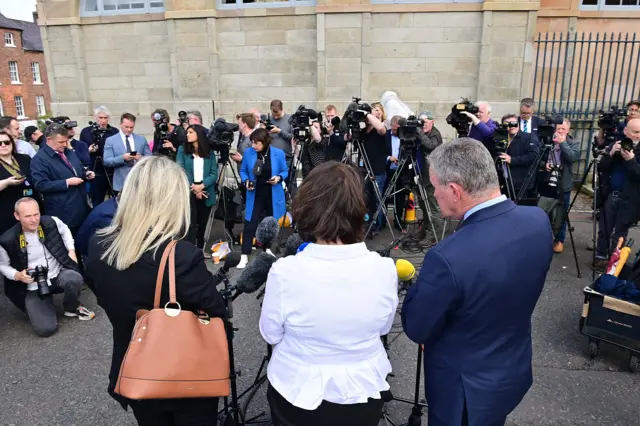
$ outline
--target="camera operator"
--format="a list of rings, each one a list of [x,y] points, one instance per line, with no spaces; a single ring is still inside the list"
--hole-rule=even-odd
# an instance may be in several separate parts
[[[184,127],[170,123],[170,118],[168,112],[163,109],[157,109],[150,115],[155,129],[153,139],[153,154],[158,154],[165,155],[174,160],[176,157],[177,149],[186,142],[186,135]]]
[[[231,159],[238,163],[242,162],[244,151],[251,146],[250,136],[256,127],[256,119],[254,114],[250,113],[237,114],[236,118],[239,130],[237,148],[237,152],[231,155]]]
[[[65,317],[76,317],[81,320],[92,320],[96,315],[81,305],[78,299],[83,282],[83,278],[79,271],[72,234],[67,226],[57,217],[41,216],[38,204],[33,198],[22,198],[15,203],[15,217],[20,222],[0,236],[0,271],[5,277],[5,294],[18,308],[26,313],[36,334],[41,337],[47,337],[57,332],[58,324],[52,294],[64,292],[63,304]]]
[[[34,144],[39,147],[44,140],[45,142],[44,134],[38,127],[34,126],[27,126],[23,132],[26,142]]]
[[[187,111],[187,127],[191,125],[198,125],[203,126],[203,118],[201,112],[197,110]]]
[[[515,193],[519,193],[535,160],[539,154],[539,146],[538,142],[530,133],[526,133],[520,130],[518,117],[514,114],[508,114],[502,117],[502,125],[508,127],[507,151],[499,154],[498,157],[508,164]],[[528,195],[524,197],[529,198],[535,185],[535,179],[530,179],[526,189]]]
[[[28,142],[20,139],[20,125],[15,117],[8,116],[0,117],[0,130],[3,130],[11,136],[15,142],[17,149],[18,153],[29,155],[32,159],[36,154],[36,152],[32,145]]]
[[[84,142],[75,139],[75,127],[77,127],[77,121],[71,121],[68,116],[61,116],[50,119],[51,121],[60,124],[64,125],[68,132],[70,146],[76,153],[78,157],[84,166],[88,168],[90,164],[89,146]]]
[[[534,115],[534,109],[533,111],[534,102],[532,98],[523,98],[520,103],[520,111],[519,126],[520,132],[527,133],[531,134],[534,139],[539,140],[538,134],[538,130],[539,126],[545,125],[545,120],[539,117]]]
[[[340,162],[343,159],[346,147],[345,134],[340,132],[339,125],[340,120],[337,114],[337,108],[333,105],[327,105],[325,109],[325,121],[324,126],[329,136],[329,140],[325,150],[325,161],[336,161]]]
[[[420,136],[420,150],[423,158],[417,160],[424,160],[420,165],[422,182],[427,196],[427,201],[432,214],[436,214],[439,210],[438,204],[434,194],[435,190],[430,181],[429,174],[428,158],[432,151],[442,144],[443,140],[440,131],[435,127],[433,115],[428,111],[424,111],[419,114],[419,119],[423,120],[423,127]],[[423,230],[429,229],[429,223],[424,223],[422,227]],[[426,217],[425,213],[422,217]]]
[[[539,190],[540,196],[561,200],[565,211],[569,208],[571,197],[571,191],[573,187],[573,179],[572,164],[580,158],[580,142],[569,135],[571,124],[569,120],[565,118],[561,124],[556,124],[556,127],[553,139],[554,144],[548,158],[542,161],[545,161],[544,178],[540,185]],[[555,253],[559,253],[563,252],[567,225],[565,220],[559,232],[554,237],[554,244],[553,249]],[[554,169],[554,163],[558,165],[559,169]]]
[[[380,103],[373,103],[371,113],[367,113],[366,118],[366,127],[363,132],[362,145],[370,164],[374,179],[380,193],[382,194],[384,189],[387,175],[387,160],[391,155],[391,147],[387,140],[387,129],[384,123],[386,118],[383,107]],[[372,220],[379,206],[378,200],[375,194],[375,190],[369,181],[368,190],[368,196],[369,216]],[[384,220],[383,215],[387,215],[385,210],[381,215],[378,215],[377,220],[369,236],[372,237],[378,233]]]
[[[476,105],[478,109],[478,113],[475,115],[467,111],[461,111],[461,113],[467,116],[472,122],[468,137],[479,141],[491,151],[493,144],[493,135],[498,125],[495,121],[491,120],[491,106],[485,102],[477,102]]]
[[[95,176],[94,172],[85,169],[74,151],[68,148],[68,129],[62,125],[53,122],[45,131],[46,143],[42,145],[31,163],[31,171],[34,188],[44,197],[44,214],[51,216],[55,216],[62,220],[70,229],[74,236],[89,213],[89,206],[87,200],[85,180],[93,180]]]
[[[624,131],[627,140],[619,141],[608,147],[600,158],[599,169],[603,176],[602,198],[604,203],[600,210],[598,235],[596,247],[596,263],[593,267],[597,270],[603,270],[608,262],[608,256],[620,237],[626,238],[629,227],[640,219],[640,147],[638,143],[640,139],[640,118],[635,118],[628,121]],[[627,145],[630,139],[631,145]]]
[[[640,100],[633,100],[626,104],[626,109],[627,115],[624,120],[619,123],[616,130],[617,133],[621,139],[625,137],[624,130],[630,120],[636,118],[640,118]]]
[[[293,138],[292,127],[289,121],[291,116],[283,112],[283,105],[281,101],[276,99],[271,101],[270,105],[271,115],[270,122],[273,127],[268,131],[271,136],[273,146],[284,151],[287,159],[287,164],[290,164],[293,158],[293,149],[292,140]]]
[[[390,128],[387,133],[387,142],[390,147],[390,154],[387,158],[388,164],[387,176],[382,194],[386,193],[388,186],[392,180],[397,170],[400,156],[400,151],[401,143],[398,134],[399,122],[403,117],[399,115],[394,115],[389,122]],[[406,195],[401,189],[403,183],[399,177],[393,190],[393,195],[392,200],[394,208],[394,227],[401,230],[404,219],[404,211]]]
[[[128,112],[121,115],[121,128],[120,133],[107,139],[104,150],[104,161],[106,166],[114,168],[113,189],[116,194],[122,190],[125,180],[135,163],[140,161],[143,156],[150,156],[151,154],[148,144],[144,137],[133,133],[135,127],[136,117]]]
[[[310,138],[309,142],[302,145],[301,162],[303,179],[306,178],[313,168],[325,162],[325,146],[322,142],[322,139],[320,125],[318,121],[314,121],[309,128]],[[295,139],[293,141],[294,147],[299,144]]]
[[[94,123],[89,126],[81,130],[80,137],[80,141],[84,142],[89,148],[90,159],[91,163],[90,168],[95,174],[95,178],[90,187],[92,204],[94,208],[104,201],[106,195],[110,187],[110,182],[113,177],[113,169],[105,167],[103,159],[104,157],[104,146],[106,139],[118,133],[118,129],[109,125],[111,115],[109,110],[106,106],[102,105],[95,108],[94,113]]]

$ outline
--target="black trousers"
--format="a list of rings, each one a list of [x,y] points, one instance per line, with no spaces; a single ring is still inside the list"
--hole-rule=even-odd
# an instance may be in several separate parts
[[[109,181],[107,178],[104,174],[96,174],[95,179],[91,180],[90,192],[92,203],[94,208],[104,201],[107,194],[111,194],[110,184],[108,183],[113,180],[113,175],[109,176]]]
[[[383,407],[383,399],[371,399],[366,403],[343,405],[324,401],[314,410],[305,410],[292,405],[269,384],[267,396],[270,407],[273,425],[280,426],[377,426],[380,420]]]
[[[265,217],[273,215],[272,194],[272,187],[268,184],[260,184],[256,185],[254,203],[250,222],[245,220],[242,239],[242,254],[246,255],[250,255],[252,250],[252,244],[258,225]]]
[[[206,205],[207,199],[197,199],[195,195],[191,193],[191,226],[192,230],[191,232],[195,237],[196,242],[195,243],[198,248],[203,248],[207,242],[204,241],[206,228],[209,216],[212,208]]]
[[[135,401],[130,404],[137,422],[139,426],[217,426],[218,398],[203,398],[201,399],[194,399],[182,400],[178,403],[165,405],[158,403],[161,401]],[[171,400],[172,403],[178,400]]]

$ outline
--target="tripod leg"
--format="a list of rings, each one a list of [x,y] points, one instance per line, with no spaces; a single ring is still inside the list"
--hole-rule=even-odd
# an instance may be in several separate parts
[[[574,259],[576,265],[577,273],[578,278],[582,278],[581,273],[577,256],[573,234],[570,220],[568,216],[566,218],[567,225],[567,230],[568,230],[571,242]]]

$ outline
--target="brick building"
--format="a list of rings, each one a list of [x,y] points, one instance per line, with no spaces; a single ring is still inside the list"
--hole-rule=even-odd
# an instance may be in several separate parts
[[[208,122],[215,115],[233,119],[235,114],[256,105],[265,111],[271,98],[281,98],[289,112],[302,103],[319,109],[330,102],[343,109],[354,95],[369,101],[379,100],[384,90],[395,90],[414,110],[431,109],[444,136],[453,136],[453,130],[443,122],[453,103],[464,96],[492,103],[494,117],[516,110],[520,97],[531,96],[536,66],[536,31],[574,31],[578,28],[596,28],[600,31],[611,31],[619,27],[639,29],[640,7],[637,0],[286,0],[282,1],[217,0],[38,0],[39,21],[52,80],[53,110],[86,122],[95,104],[107,104],[115,114],[127,111],[146,117],[157,107],[166,108],[174,117],[178,110],[200,109]],[[150,120],[139,120],[139,131],[150,133]]]
[[[34,120],[50,111],[50,93],[43,46],[38,24],[6,18],[0,13],[0,115],[9,115],[18,117],[19,121]],[[34,18],[38,17],[34,13]]]

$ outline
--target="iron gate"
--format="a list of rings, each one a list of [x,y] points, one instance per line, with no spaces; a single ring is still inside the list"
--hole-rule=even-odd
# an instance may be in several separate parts
[[[574,170],[574,179],[580,180],[590,159],[590,145],[597,130],[597,118],[600,110],[607,110],[614,105],[623,108],[631,100],[640,98],[640,80],[638,76],[640,69],[640,42],[635,33],[602,34],[598,33],[539,33],[534,41],[536,48],[532,97],[537,103],[537,114],[542,116],[556,113],[564,115],[572,121],[573,133],[574,137],[581,141],[581,160]]]

